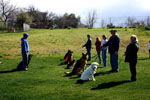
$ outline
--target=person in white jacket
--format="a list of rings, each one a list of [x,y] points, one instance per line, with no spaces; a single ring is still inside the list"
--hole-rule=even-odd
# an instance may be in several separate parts
[[[150,40],[148,44],[148,45],[149,57],[150,59]]]
[[[97,67],[99,64],[97,62],[93,62],[82,74],[80,78],[82,81],[86,81],[91,80],[95,81],[94,75],[96,72]]]

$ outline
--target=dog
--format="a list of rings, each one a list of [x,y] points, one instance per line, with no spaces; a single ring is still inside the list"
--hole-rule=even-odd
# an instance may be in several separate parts
[[[72,60],[69,64],[68,62],[66,69],[70,69],[71,67],[75,65],[76,60]]]
[[[79,74],[83,69],[83,72],[87,63],[88,56],[86,52],[86,54],[82,53],[82,57],[78,60],[77,61],[72,71],[73,72],[65,72],[65,74],[69,75],[67,76],[72,75]]]
[[[72,57],[73,51],[69,50],[68,51],[65,55],[64,57],[65,63],[65,64],[69,64],[72,60]]]
[[[23,61],[21,61],[18,65],[16,69],[18,71],[22,70],[22,65]],[[32,55],[29,55],[28,63],[27,64],[27,68],[29,64],[32,57]]]
[[[95,81],[94,75],[96,72],[97,66],[100,65],[96,62],[93,62],[82,74],[80,78],[82,81],[87,81],[91,79],[91,80]]]

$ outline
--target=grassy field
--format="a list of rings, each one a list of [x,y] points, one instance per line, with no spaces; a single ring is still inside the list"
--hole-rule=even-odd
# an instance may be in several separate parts
[[[109,39],[110,34],[108,29],[63,29],[55,30],[37,29],[33,29],[27,33],[30,35],[28,40],[30,45],[30,53],[34,55],[29,66],[29,71],[20,71],[16,72],[11,70],[16,68],[19,62],[21,61],[20,42],[23,33],[1,33],[0,36],[0,96],[0,100],[150,100],[150,71],[149,67],[150,65],[150,61],[148,58],[147,44],[150,39],[150,31],[143,31],[132,29],[124,30],[126,29],[118,29],[118,33],[120,37],[121,41],[120,49],[119,54],[119,59],[121,62],[119,66],[119,73],[109,73],[108,71],[111,69],[109,61],[109,53],[108,56],[108,68],[98,68],[95,76],[96,82],[90,81],[82,84],[78,84],[79,77],[75,75],[71,77],[65,77],[64,72],[72,70],[65,69],[66,65],[60,65],[63,61],[61,60],[68,49],[74,50],[74,59],[79,59],[82,52],[86,52],[85,49],[80,47],[87,41],[86,35],[90,33],[93,40],[92,55],[96,55],[94,43],[97,36],[101,37],[105,33]],[[137,82],[130,82],[126,81],[130,78],[130,73],[128,63],[124,63],[124,58],[121,60],[121,58],[129,41],[129,39],[132,34],[136,34],[138,36],[140,47],[138,55],[139,55],[139,58],[137,66]],[[88,64],[95,61],[93,58]]]

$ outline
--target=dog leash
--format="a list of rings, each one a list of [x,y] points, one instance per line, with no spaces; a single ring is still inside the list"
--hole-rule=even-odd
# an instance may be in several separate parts
[[[121,62],[124,56],[123,55],[119,61],[118,65],[120,65]]]

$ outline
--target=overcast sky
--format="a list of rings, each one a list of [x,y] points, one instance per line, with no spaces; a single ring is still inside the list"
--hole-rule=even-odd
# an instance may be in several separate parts
[[[83,21],[86,17],[88,12],[94,10],[96,10],[98,18],[114,17],[118,17],[135,16],[149,16],[150,14],[150,0],[11,0],[12,3],[18,7],[28,7],[29,5],[33,5],[41,11],[51,11],[59,15],[60,14],[64,14],[65,12],[70,13],[74,13],[79,16],[80,15]]]

